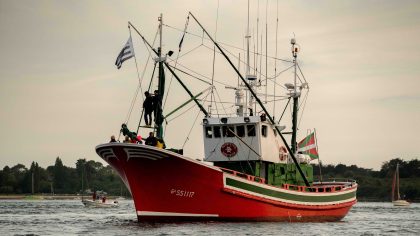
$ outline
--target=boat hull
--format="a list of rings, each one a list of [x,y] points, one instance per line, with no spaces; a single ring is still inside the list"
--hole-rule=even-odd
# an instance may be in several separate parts
[[[119,206],[118,203],[112,202],[103,202],[100,200],[92,201],[94,200],[88,200],[84,199],[86,200],[82,200],[82,203],[86,206],[84,207],[101,208],[108,208],[117,207]]]
[[[344,191],[328,193],[314,193],[292,191],[249,180],[223,172],[221,169],[180,155],[169,151],[149,146],[133,144],[112,143],[96,146],[96,152],[114,168],[119,174],[131,193],[134,201],[137,215],[139,221],[210,221],[272,221],[309,222],[337,221],[342,219],[356,202],[356,184]]]
[[[394,206],[408,206],[411,204],[405,200],[396,200],[392,202]]]

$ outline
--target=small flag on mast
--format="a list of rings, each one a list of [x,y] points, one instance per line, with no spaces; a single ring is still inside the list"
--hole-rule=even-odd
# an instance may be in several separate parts
[[[313,132],[310,134],[304,139],[298,143],[298,152],[300,152],[304,154],[309,155],[311,159],[318,159],[319,157],[318,150],[317,152],[317,147],[315,141],[315,132]]]
[[[125,45],[119,54],[116,60],[115,64],[119,70],[121,67],[123,62],[133,57],[134,55],[134,50],[132,42],[131,35],[130,37]]]

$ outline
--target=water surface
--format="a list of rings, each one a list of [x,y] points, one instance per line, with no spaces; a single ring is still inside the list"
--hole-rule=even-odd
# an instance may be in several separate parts
[[[357,203],[343,220],[339,222],[329,223],[231,223],[215,222],[193,223],[172,223],[150,224],[138,224],[132,200],[120,201],[120,207],[108,209],[94,208],[85,208],[79,200],[0,200],[0,235],[138,235],[270,235],[386,235],[420,235],[420,204],[413,204],[408,208],[401,208],[393,207],[391,203]]]

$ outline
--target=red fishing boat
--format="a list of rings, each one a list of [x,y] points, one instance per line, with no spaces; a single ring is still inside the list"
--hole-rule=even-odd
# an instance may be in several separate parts
[[[161,145],[153,146],[136,143],[126,143],[114,142],[98,145],[96,149],[97,154],[107,162],[116,170],[131,193],[139,221],[176,221],[189,220],[253,221],[323,222],[341,220],[356,202],[357,183],[353,181],[314,181],[311,160],[318,158],[315,136],[312,132],[299,143],[296,142],[298,109],[300,94],[309,87],[307,83],[301,83],[297,80],[298,72],[297,56],[299,49],[295,39],[291,39],[293,60],[291,61],[294,72],[293,83],[285,84],[289,100],[292,104],[293,115],[291,132],[285,132],[286,126],[279,126],[277,121],[270,114],[256,92],[261,84],[250,70],[248,57],[248,67],[244,77],[234,65],[223,49],[207,32],[192,13],[188,15],[196,22],[238,75],[240,82],[235,89],[235,98],[236,114],[232,116],[211,115],[203,106],[197,95],[193,95],[175,72],[175,68],[166,61],[166,55],[171,56],[171,52],[163,56],[162,44],[155,50],[130,22],[129,26],[135,30],[156,55],[155,61],[159,66],[159,77],[155,126],[153,131],[156,135],[159,144],[164,142],[163,131],[162,99],[165,91],[165,69],[166,67],[192,98],[187,102],[195,102],[203,113],[202,125],[205,158],[184,156],[181,149],[166,149]],[[138,137],[123,124],[122,133],[133,140]],[[285,139],[284,135],[291,135],[290,145]],[[159,30],[162,39],[162,15]],[[126,46],[120,55],[128,55]],[[119,67],[126,58],[119,57]]]

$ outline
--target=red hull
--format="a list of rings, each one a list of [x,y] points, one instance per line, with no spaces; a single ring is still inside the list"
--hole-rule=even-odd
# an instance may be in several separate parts
[[[265,197],[249,191],[238,191],[236,187],[228,186],[228,182],[236,182],[246,187],[255,188],[259,191],[270,191],[276,194],[274,188],[264,184],[247,183],[223,172],[218,168],[168,151],[149,146],[131,144],[111,143],[102,145],[96,147],[97,153],[115,169],[131,192],[139,221],[167,221],[190,220],[215,220],[238,221],[273,221],[308,222],[337,221],[343,218],[348,212],[352,205],[356,203],[355,196],[332,203],[325,202],[320,204],[308,202],[299,203],[291,200],[274,199],[275,195],[271,197]],[[357,184],[348,190],[355,194]],[[265,190],[264,185],[270,188],[274,190]],[[338,198],[339,194],[331,197]]]

